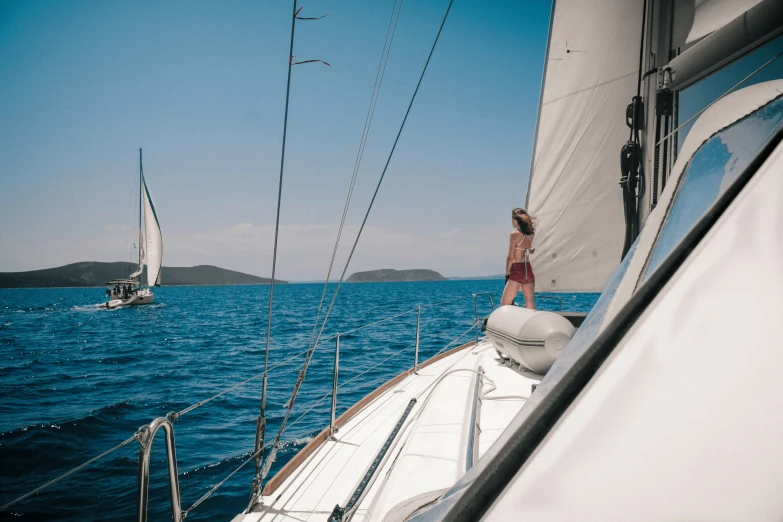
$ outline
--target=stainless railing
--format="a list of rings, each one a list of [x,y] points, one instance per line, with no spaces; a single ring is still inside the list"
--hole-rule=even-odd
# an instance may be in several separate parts
[[[167,416],[154,419],[150,425],[143,426],[138,430],[137,434],[140,445],[138,471],[137,522],[147,522],[147,517],[150,453],[153,439],[158,429],[163,428],[166,438],[166,449],[169,480],[169,484],[173,522],[181,522],[182,518],[176,454],[173,425],[172,421],[177,418],[176,412],[171,412]]]
[[[330,420],[329,428],[330,436],[336,433],[336,415],[338,390],[410,349],[414,349],[412,370],[416,372],[419,368],[419,350],[421,341],[439,334],[435,334],[425,337],[421,336],[422,320],[422,310],[450,304],[466,298],[458,298],[415,308],[353,329],[337,333],[321,341],[317,345],[322,345],[331,340],[335,341],[332,390],[319,399],[288,426],[287,431],[313,410],[327,398],[331,397]],[[76,467],[28,493],[0,507],[2,511],[34,495],[132,442],[136,440],[140,443],[138,466],[137,521],[146,522],[147,518],[150,460],[150,455],[153,439],[158,430],[163,428],[165,436],[170,495],[173,522],[182,522],[192,510],[197,507],[243,467],[258,456],[255,452],[186,510],[182,510],[177,463],[174,430],[173,423],[184,415],[263,376],[263,371],[198,402],[194,403],[178,412],[171,412],[167,416],[154,419],[149,425],[142,426],[133,436],[114,447]],[[339,379],[340,338],[412,313],[416,313],[415,342],[340,384]],[[439,351],[433,357],[443,352],[474,329],[477,343],[480,323],[477,300],[481,296],[488,296],[491,307],[495,308],[493,295],[489,291],[472,294],[474,309],[473,321],[469,328]],[[284,360],[266,370],[267,372],[292,363],[307,352],[303,351]]]
[[[472,294],[473,299],[474,311],[475,342],[478,343],[479,331],[479,319],[477,309],[477,297],[485,295],[489,298],[491,306],[494,312],[495,307],[492,293],[486,292],[481,292]]]
[[[547,300],[547,299],[556,301],[560,304],[559,305],[558,311],[562,311],[563,307],[563,302],[562,297],[556,296],[545,296],[539,295],[534,298],[538,299],[542,299]]]

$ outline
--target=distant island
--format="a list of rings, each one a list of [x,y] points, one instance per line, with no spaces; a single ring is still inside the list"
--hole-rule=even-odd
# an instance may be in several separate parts
[[[359,272],[352,274],[347,280],[347,282],[402,282],[425,281],[442,281],[447,279],[437,272],[432,270],[424,269],[403,270],[387,269],[380,269],[371,271]]]
[[[130,264],[126,262],[79,262],[55,268],[23,272],[0,272],[0,288],[72,287],[81,287],[102,286],[112,279],[128,277]],[[162,286],[200,285],[202,286],[270,284],[270,279],[208,265],[202,265],[193,267],[162,267]],[[286,281],[277,280],[275,284],[286,284]],[[141,274],[144,282],[145,274]]]

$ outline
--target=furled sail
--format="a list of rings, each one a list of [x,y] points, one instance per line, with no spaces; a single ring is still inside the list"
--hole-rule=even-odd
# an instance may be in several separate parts
[[[723,27],[761,2],[763,0],[695,0],[693,24],[687,38],[687,43],[691,43]]]
[[[534,262],[538,291],[569,292],[600,292],[621,260],[625,229],[620,178],[620,150],[629,137],[629,129],[626,125],[626,107],[637,91],[644,0],[557,0],[553,6],[550,31],[527,200],[528,211],[537,219]]]
[[[157,216],[145,182],[142,180],[142,188],[144,227],[144,239],[147,270],[147,282],[149,287],[155,286],[159,286],[161,282],[161,272],[163,247],[162,236]]]

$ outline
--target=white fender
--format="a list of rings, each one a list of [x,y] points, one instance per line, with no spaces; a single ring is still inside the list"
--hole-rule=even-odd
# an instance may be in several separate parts
[[[499,351],[509,356],[523,367],[544,375],[560,355],[576,330],[568,320],[555,313],[528,309],[510,305],[497,308],[489,317],[486,330],[487,336]]]

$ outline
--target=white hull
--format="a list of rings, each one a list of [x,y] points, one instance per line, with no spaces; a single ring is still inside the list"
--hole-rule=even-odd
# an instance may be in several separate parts
[[[114,309],[123,306],[152,304],[155,296],[150,290],[146,290],[138,293],[139,294],[134,295],[127,299],[113,299],[105,303],[105,308]]]

